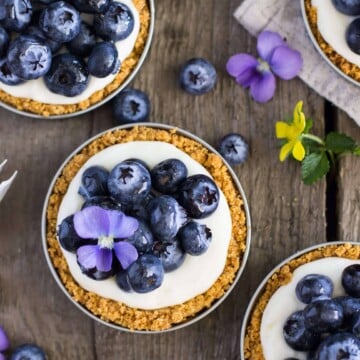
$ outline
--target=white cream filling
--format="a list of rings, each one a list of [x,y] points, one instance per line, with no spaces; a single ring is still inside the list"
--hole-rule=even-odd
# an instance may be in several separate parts
[[[266,360],[276,360],[294,357],[300,360],[306,360],[307,353],[293,350],[286,343],[283,336],[283,326],[287,318],[295,311],[303,310],[307,306],[298,300],[295,293],[295,289],[298,282],[301,278],[308,274],[316,274],[327,275],[333,281],[334,287],[333,297],[344,295],[346,294],[341,285],[341,275],[344,268],[355,263],[359,264],[360,260],[353,260],[335,257],[330,257],[314,261],[298,267],[294,272],[291,282],[286,285],[280,287],[273,295],[266,306],[262,317],[260,334],[263,353]]]
[[[346,15],[336,10],[336,9],[331,0],[312,0],[312,4],[317,10],[317,25],[320,32],[325,41],[334,48],[336,52],[350,62],[360,67],[360,56],[351,50],[346,43],[346,30],[348,26],[356,17]]]
[[[40,102],[50,104],[60,104],[62,105],[75,104],[85,100],[90,97],[94,93],[102,89],[112,82],[116,75],[112,74],[104,78],[98,78],[93,76],[89,76],[89,82],[85,90],[79,95],[72,97],[68,97],[51,92],[45,85],[43,78],[32,80],[30,80],[18,85],[12,86],[0,82],[0,89],[15,97],[19,97],[31,99]],[[122,62],[129,56],[133,49],[140,29],[140,23],[138,11],[131,0],[114,0],[123,3],[129,7],[133,14],[134,18],[134,27],[132,32],[126,39],[116,42],[116,46],[118,51],[119,60]]]
[[[232,229],[232,224],[229,207],[224,195],[220,190],[220,198],[219,205],[216,211],[208,217],[198,221],[207,225],[212,230],[212,240],[208,249],[205,253],[199,256],[186,255],[184,263],[177,270],[165,274],[163,283],[159,288],[146,294],[126,293],[117,286],[113,277],[102,281],[93,280],[82,273],[76,261],[76,255],[63,249],[62,250],[70,269],[71,274],[80,286],[103,297],[123,302],[130,307],[144,309],[155,309],[180,304],[208,290],[222,273],[225,265]],[[59,225],[63,219],[79,210],[83,202],[83,198],[78,193],[82,174],[85,169],[94,165],[100,165],[110,170],[118,163],[129,158],[138,158],[146,162],[151,168],[161,161],[170,158],[177,158],[184,162],[188,169],[188,175],[201,174],[210,175],[205,168],[185,153],[174,146],[163,142],[149,141],[135,141],[109,147],[96,154],[87,161],[70,183],[68,190],[63,199],[58,213],[57,224]]]

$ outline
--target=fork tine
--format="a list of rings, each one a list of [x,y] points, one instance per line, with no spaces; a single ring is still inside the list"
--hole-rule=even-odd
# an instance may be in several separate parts
[[[15,171],[12,176],[8,179],[0,183],[0,203],[1,201],[2,200],[9,189],[12,183],[17,175],[18,171]],[[4,161],[1,165],[0,163],[0,172],[2,168]]]
[[[0,165],[0,173],[2,171],[8,160],[6,158]]]

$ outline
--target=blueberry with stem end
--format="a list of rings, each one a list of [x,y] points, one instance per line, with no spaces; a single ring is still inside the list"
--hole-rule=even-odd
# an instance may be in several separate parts
[[[32,4],[30,0],[2,0],[0,6],[0,23],[6,30],[11,31],[20,32],[26,28],[30,24],[33,10],[32,8]]]
[[[160,258],[162,264],[165,272],[170,272],[175,270],[180,267],[183,263],[186,255],[183,249],[179,240],[176,239],[170,242],[159,241],[155,242],[152,250],[154,255]]]
[[[249,148],[248,144],[242,135],[236,133],[232,133],[223,137],[220,141],[218,148],[219,152],[225,159],[230,164],[241,164],[245,162],[249,154]]]
[[[23,344],[14,349],[10,356],[10,360],[41,360],[46,360],[46,356],[42,348],[41,349],[38,345],[32,344]]]
[[[209,246],[212,239],[212,234],[210,228],[203,224],[193,221],[191,221],[180,229],[178,236],[181,242],[183,248],[185,252],[191,255],[196,256],[200,255],[206,252]]]

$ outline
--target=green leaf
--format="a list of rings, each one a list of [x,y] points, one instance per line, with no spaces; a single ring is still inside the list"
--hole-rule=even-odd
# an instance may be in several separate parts
[[[358,146],[353,150],[353,154],[357,156],[360,156],[360,146]]]
[[[302,166],[301,171],[302,179],[305,184],[309,185],[320,179],[322,177],[329,171],[330,167],[329,161],[325,152],[317,152],[315,153],[311,153],[306,156],[302,162]]]
[[[338,154],[346,152],[352,152],[355,150],[356,146],[355,140],[345,134],[341,134],[336,132],[332,132],[326,135],[325,141],[327,149],[331,150],[332,151],[336,154]]]
[[[303,133],[308,133],[312,127],[313,125],[313,120],[311,119],[306,119],[306,122],[305,127]]]

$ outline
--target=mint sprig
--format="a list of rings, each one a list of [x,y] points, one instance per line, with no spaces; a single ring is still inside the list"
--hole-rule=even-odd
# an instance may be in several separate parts
[[[325,151],[320,151],[322,152],[317,152],[311,153],[306,156],[302,162],[301,173],[302,179],[305,184],[309,185],[320,179],[322,177],[327,174],[330,169],[330,163],[327,156]]]

